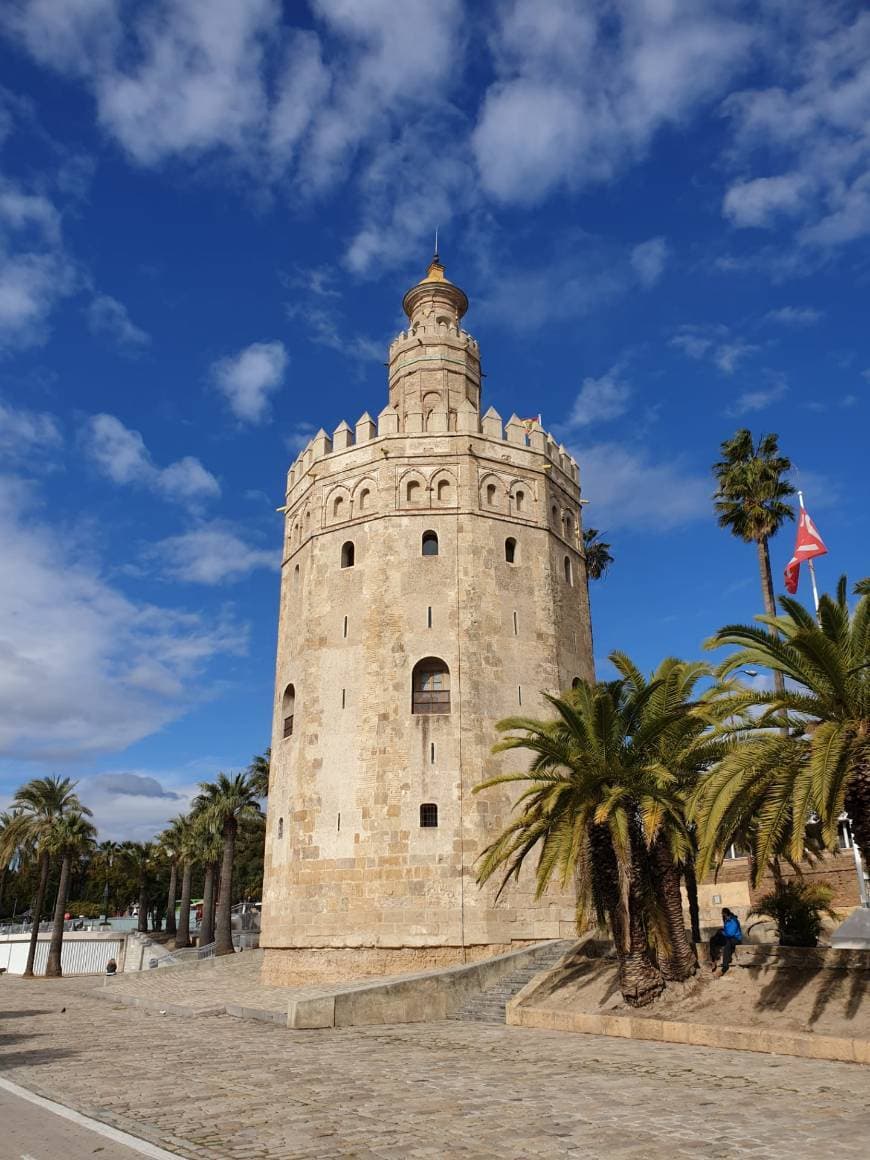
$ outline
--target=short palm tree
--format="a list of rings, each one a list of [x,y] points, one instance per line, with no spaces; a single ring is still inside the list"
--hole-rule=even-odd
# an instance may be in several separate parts
[[[160,835],[158,840],[160,848],[169,865],[170,870],[167,899],[166,934],[174,939],[177,933],[176,916],[176,905],[178,864],[184,839],[184,828],[187,821],[182,817],[175,817]]]
[[[104,840],[97,845],[91,865],[93,870],[103,876],[103,912],[104,918],[108,923],[110,911],[110,881],[112,877],[116,861],[120,857],[121,849],[120,844],[112,840]]]
[[[49,840],[50,849],[60,860],[60,874],[54,913],[53,925],[46,966],[45,977],[60,977],[62,973],[61,961],[64,930],[64,919],[69,892],[70,875],[73,861],[92,849],[95,843],[96,829],[87,819],[85,811],[67,813],[55,820]]]
[[[138,915],[137,932],[146,934],[148,930],[149,889],[149,875],[152,870],[157,848],[153,842],[145,842],[125,841],[121,847],[123,855],[136,875],[138,903]]]
[[[611,545],[600,538],[604,534],[593,528],[585,528],[582,535],[587,576],[591,580],[596,580],[605,576],[614,559],[610,551]]]
[[[191,816],[178,815],[171,821],[170,826],[174,833],[178,851],[178,862],[181,867],[181,890],[177,926],[174,942],[175,948],[182,949],[190,947],[190,907],[193,869],[196,859],[194,823]]]
[[[24,977],[33,977],[40,922],[44,905],[52,854],[51,838],[55,822],[68,814],[77,813],[89,816],[90,812],[81,803],[75,791],[76,783],[69,778],[51,776],[31,780],[16,791],[12,804],[17,815],[4,832],[2,856],[16,847],[29,850],[36,859],[39,873],[37,892],[32,909],[32,926]]]
[[[818,618],[794,598],[780,597],[781,616],[757,616],[758,625],[726,625],[708,642],[708,646],[733,645],[738,649],[719,666],[718,674],[723,680],[746,666],[767,666],[785,680],[783,690],[757,690],[727,682],[720,689],[717,706],[723,732],[731,733],[732,747],[700,789],[697,802],[703,866],[710,867],[729,835],[749,826],[756,838],[759,877],[770,858],[784,850],[795,862],[802,857],[806,843],[805,826],[815,812],[819,817],[824,845],[836,849],[839,818],[844,809],[850,817],[854,838],[865,859],[870,858],[870,595],[862,595],[852,613],[848,607],[846,577],[842,577],[835,598],[825,594],[820,601]],[[789,726],[783,734],[771,729],[782,720]]]
[[[196,861],[204,868],[203,902],[202,906],[203,914],[199,937],[199,946],[206,946],[215,941],[215,913],[216,889],[223,846],[222,833],[210,823],[204,815],[198,815],[194,825],[194,839],[196,854]]]
[[[640,1007],[652,1001],[666,986],[660,961],[684,977],[695,967],[691,950],[680,965],[679,931],[686,938],[681,916],[674,924],[657,888],[658,864],[649,851],[658,845],[673,863],[685,858],[691,848],[676,780],[655,757],[654,740],[671,719],[672,713],[654,720],[647,707],[658,686],[654,681],[637,693],[621,682],[580,685],[564,698],[548,697],[557,718],[547,721],[516,717],[498,723],[499,731],[510,733],[493,750],[527,749],[534,755],[527,771],[502,774],[475,788],[475,792],[503,784],[529,783],[515,804],[515,816],[506,829],[481,855],[477,880],[482,883],[502,871],[501,892],[511,879],[517,879],[527,856],[537,848],[536,887],[539,898],[555,878],[562,888],[575,884],[578,931],[594,918],[609,925],[619,962],[620,989],[627,1004]]]
[[[768,616],[775,616],[775,601],[769,553],[769,542],[786,520],[794,519],[794,512],[786,500],[795,493],[795,488],[784,478],[792,466],[790,460],[779,452],[777,434],[762,435],[756,442],[749,430],[744,428],[737,431],[734,436],[721,444],[721,459],[713,468],[717,483],[714,503],[719,525],[747,543],[756,543],[765,611]]]
[[[222,851],[218,900],[216,909],[215,956],[232,954],[234,950],[232,938],[232,880],[235,845],[239,822],[247,817],[261,817],[262,813],[256,790],[247,774],[241,773],[230,776],[219,772],[215,783],[200,783],[200,793],[194,801],[195,810],[203,812],[205,822],[221,834]]]

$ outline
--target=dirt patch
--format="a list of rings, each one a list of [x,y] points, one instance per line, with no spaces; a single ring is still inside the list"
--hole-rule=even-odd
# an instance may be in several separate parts
[[[742,948],[738,961],[724,977],[712,974],[708,965],[703,963],[696,976],[685,984],[671,985],[655,1003],[638,1010],[625,1005],[619,992],[615,959],[608,957],[592,957],[582,949],[548,975],[528,998],[530,1006],[552,1011],[626,1015],[633,1017],[817,1034],[829,1036],[870,1039],[870,1005],[866,1001],[870,979],[870,969],[859,967],[820,966],[817,960],[806,963],[777,961],[754,962],[750,947]]]

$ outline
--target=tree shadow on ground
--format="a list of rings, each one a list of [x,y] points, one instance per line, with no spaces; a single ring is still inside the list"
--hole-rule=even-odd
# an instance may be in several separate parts
[[[0,1019],[9,1019],[50,1015],[55,1013],[54,1009],[10,1009],[8,1010],[0,1010]]]
[[[80,1052],[67,1048],[46,1048],[41,1050],[19,1051],[4,1053],[0,1056],[0,1063],[4,1072],[9,1077],[8,1072],[12,1069],[22,1067],[30,1067],[53,1062],[78,1056]]]
[[[816,993],[807,1022],[811,1025],[817,1023],[828,1007],[845,999],[842,1015],[848,1020],[853,1019],[859,1011],[862,999],[867,993],[870,972],[864,969],[830,968],[810,961],[799,964],[778,963],[772,979],[761,987],[756,1009],[782,1011],[808,987],[815,986]],[[762,975],[762,966],[748,965],[746,969],[755,980]]]
[[[4,1057],[2,1053],[4,1047],[8,1044],[19,1043],[23,1041],[29,1042],[40,1035],[36,1033],[21,1031],[23,1032],[0,1033],[0,1065],[2,1065]]]
[[[620,992],[619,984],[618,961],[615,955],[593,956],[581,953],[574,956],[550,974],[535,991],[535,1000],[549,998],[565,987],[575,984],[594,983],[604,977],[607,981],[607,988],[600,1000],[600,1005],[604,1006],[612,997]]]

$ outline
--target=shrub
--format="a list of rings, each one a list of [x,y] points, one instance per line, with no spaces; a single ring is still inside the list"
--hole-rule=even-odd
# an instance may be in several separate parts
[[[821,932],[823,915],[836,919],[837,915],[830,905],[834,891],[825,883],[811,884],[801,880],[789,880],[779,884],[776,889],[760,898],[750,914],[768,917],[775,923],[780,946],[816,947]]]
[[[102,914],[102,908],[101,904],[82,900],[71,900],[67,902],[66,911],[75,918],[84,917],[88,919],[100,918]]]

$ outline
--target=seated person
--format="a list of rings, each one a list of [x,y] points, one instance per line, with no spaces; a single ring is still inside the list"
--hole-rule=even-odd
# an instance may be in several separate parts
[[[719,950],[722,949],[722,965],[721,976],[725,975],[729,969],[734,949],[742,940],[742,933],[740,923],[737,917],[728,907],[722,909],[723,928],[716,932],[710,940],[710,949],[711,969],[715,972],[717,965]]]

